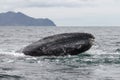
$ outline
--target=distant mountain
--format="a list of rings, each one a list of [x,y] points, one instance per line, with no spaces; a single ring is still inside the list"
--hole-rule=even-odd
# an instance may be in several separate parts
[[[5,13],[0,13],[0,26],[56,26],[54,22],[47,18],[43,19],[44,18],[38,18],[38,19],[30,17],[20,12],[15,13],[17,12],[7,12]]]

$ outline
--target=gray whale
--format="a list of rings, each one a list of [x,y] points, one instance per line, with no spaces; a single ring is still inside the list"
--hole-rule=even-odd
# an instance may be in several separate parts
[[[25,47],[22,51],[25,55],[34,56],[57,56],[72,55],[76,55],[86,51],[90,49],[95,38],[92,34],[86,33],[61,33],[63,34],[58,34],[46,37],[40,40],[29,45]]]

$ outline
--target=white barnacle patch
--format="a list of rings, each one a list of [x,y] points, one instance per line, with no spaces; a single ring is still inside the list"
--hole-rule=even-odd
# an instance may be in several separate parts
[[[64,54],[65,52],[66,54],[66,50],[65,47],[62,48]]]

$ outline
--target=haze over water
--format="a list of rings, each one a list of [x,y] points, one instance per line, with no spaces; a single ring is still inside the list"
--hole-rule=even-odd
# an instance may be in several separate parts
[[[118,27],[0,27],[0,80],[119,80],[120,78],[120,33],[119,35],[120,28]],[[93,34],[96,37],[95,42],[92,48],[88,51],[79,55],[71,56],[70,55],[62,57],[63,56],[57,57],[45,57],[47,56],[37,57],[26,56],[22,53],[18,52],[15,52],[35,41],[47,36],[56,34],[61,33],[68,33],[70,32],[85,32]]]

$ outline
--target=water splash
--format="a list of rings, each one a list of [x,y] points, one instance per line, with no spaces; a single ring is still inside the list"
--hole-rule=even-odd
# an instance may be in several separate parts
[[[7,55],[19,57],[23,57],[26,56],[22,53],[17,52],[13,50],[9,51],[10,50],[0,50],[0,55]]]

